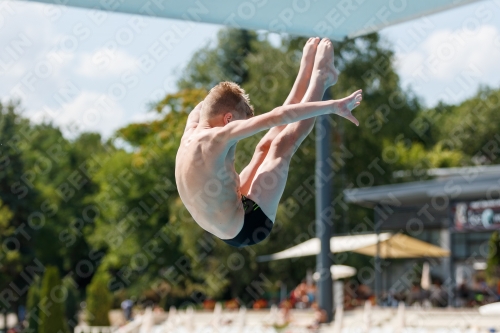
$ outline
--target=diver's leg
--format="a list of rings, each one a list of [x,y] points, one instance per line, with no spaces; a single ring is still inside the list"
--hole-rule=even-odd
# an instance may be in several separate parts
[[[286,184],[291,158],[299,146],[311,131],[314,125],[314,118],[309,118],[304,120],[289,124],[273,139],[269,146],[269,149],[265,157],[256,171],[246,195],[260,206],[263,211],[271,220],[275,220],[277,209]],[[338,74],[333,65],[333,44],[327,39],[323,39],[318,45],[310,83],[304,96],[301,102],[308,102],[321,100],[327,88],[336,83]]]
[[[299,72],[292,88],[288,96],[283,105],[294,104],[301,102],[305,96],[312,73],[314,65],[317,46],[320,41],[319,37],[309,38],[304,47]],[[274,139],[287,125],[272,127],[258,143],[255,149],[255,151],[250,162],[240,173],[240,189],[242,194],[246,195],[255,176],[257,170],[266,157],[270,147],[271,143]]]

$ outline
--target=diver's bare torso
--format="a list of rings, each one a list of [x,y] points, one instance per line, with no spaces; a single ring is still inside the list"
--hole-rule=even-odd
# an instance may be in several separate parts
[[[240,185],[240,179],[234,168],[234,157],[236,144],[231,146],[220,137],[220,128],[211,128],[207,129],[196,127],[186,130],[182,138],[176,158],[175,176],[179,195],[193,218],[202,228],[220,238],[225,239],[233,238],[242,228],[244,217],[244,212],[241,200]]]

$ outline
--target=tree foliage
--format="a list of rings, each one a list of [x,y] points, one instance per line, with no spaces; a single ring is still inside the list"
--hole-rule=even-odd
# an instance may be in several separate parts
[[[20,275],[22,268],[34,258],[33,244],[30,240],[33,231],[25,227],[30,213],[35,207],[38,197],[37,191],[29,189],[29,178],[24,178],[26,170],[26,156],[22,153],[25,140],[21,133],[29,135],[30,124],[28,120],[20,116],[16,111],[19,106],[13,103],[5,105],[0,103],[0,211],[0,242],[2,246],[2,252],[0,256],[0,289],[4,290],[12,281],[21,288],[25,287],[27,283]],[[20,230],[24,230],[23,237],[18,237]],[[8,308],[15,305],[11,303]],[[2,301],[2,307],[6,306]]]
[[[72,276],[67,275],[62,280],[62,285],[67,292],[67,296],[64,303],[65,313],[69,331],[73,332],[75,327],[79,324],[79,316],[80,292],[78,286]]]
[[[39,314],[40,292],[40,282],[41,282],[38,276],[33,282],[30,287],[28,291],[26,306],[28,325],[26,332],[38,333],[39,320],[40,312]]]
[[[87,321],[90,326],[110,326],[109,317],[109,313],[111,309],[113,297],[108,288],[109,280],[109,275],[106,273],[98,273],[94,275],[91,283],[87,287],[87,304],[86,311]]]
[[[253,45],[257,38],[257,34],[251,31],[236,29],[221,29],[218,34],[217,39],[217,45],[214,47],[210,47],[210,43],[195,53],[189,63],[184,70],[178,84],[179,88],[184,89],[198,89],[202,88],[209,89],[215,85],[222,81],[232,81],[236,83],[241,84],[247,81],[250,74],[250,70],[243,66],[246,58],[251,54]]]
[[[54,266],[47,266],[45,273],[42,280],[40,294],[40,309],[50,309],[50,311],[39,311],[39,325],[38,329],[40,333],[66,333],[67,329],[64,311],[64,302],[66,295],[66,291],[62,284],[59,273],[58,268]]]

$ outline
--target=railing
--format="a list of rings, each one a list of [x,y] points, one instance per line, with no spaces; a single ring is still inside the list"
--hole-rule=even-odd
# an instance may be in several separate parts
[[[108,327],[86,326],[78,326],[74,328],[74,333],[139,333],[142,331],[146,333],[150,332],[153,326],[153,316],[152,312],[149,307],[143,315],[137,315],[134,320],[127,324],[121,327]]]
[[[96,326],[76,326],[74,330],[74,333],[112,333],[117,332],[118,328],[119,327],[102,326],[104,327]]]
[[[141,317],[137,317],[131,322],[126,325],[119,328],[115,333],[139,333],[141,330],[142,323],[143,319],[142,315]]]

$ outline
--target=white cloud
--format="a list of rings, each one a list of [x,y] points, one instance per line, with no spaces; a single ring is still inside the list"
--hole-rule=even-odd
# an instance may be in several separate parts
[[[54,109],[43,109],[27,114],[33,122],[49,121],[59,126],[65,135],[69,137],[73,137],[83,132],[99,132],[108,138],[117,129],[127,123],[124,110],[119,104],[107,95],[90,91],[83,91],[70,102],[62,104],[61,107]]]
[[[133,123],[140,122],[138,123],[150,122],[161,119],[165,116],[164,114],[160,114],[155,111],[144,111],[146,112],[142,112],[134,113],[133,116],[128,120]]]
[[[0,57],[6,65],[0,72],[0,93],[4,99],[21,97],[24,105],[31,107],[35,101],[44,104],[49,101],[39,102],[44,99],[49,99],[53,94],[50,87],[57,87],[68,80],[66,75],[73,66],[75,54],[61,51],[58,47],[58,43],[63,35],[53,25],[43,9],[48,7],[38,4],[26,4],[22,2],[5,2],[6,6],[11,9],[2,12],[4,21],[0,38]],[[17,91],[22,91],[23,94],[12,93],[13,89]]]
[[[499,76],[500,70],[500,43],[494,41],[500,40],[500,33],[497,27],[490,25],[484,25],[473,31],[461,29],[453,31],[446,29],[438,30],[431,34],[412,51],[407,53],[401,52],[396,53],[398,70],[405,85],[411,85],[417,93],[432,97],[427,99],[432,104],[441,99],[447,102],[456,103],[472,95],[476,91],[478,84],[486,84],[496,87],[500,82]]]
[[[144,18],[145,27],[130,44],[124,45],[117,43],[116,32],[128,26],[131,15],[110,13],[104,22],[97,24],[88,10],[76,8],[20,1],[3,1],[12,7],[12,14],[4,9],[0,23],[0,59],[4,60],[0,65],[0,100],[5,101],[15,97],[21,98],[24,114],[34,121],[41,121],[42,115],[57,125],[66,126],[62,130],[67,135],[74,136],[76,131],[97,131],[108,137],[117,129],[132,121],[149,121],[156,118],[156,114],[144,112],[148,102],[163,98],[165,91],[174,91],[173,83],[177,76],[171,73],[185,64],[199,47],[215,37],[219,27],[206,24],[196,24],[188,36],[162,60],[157,62],[157,69],[148,73],[140,70],[138,59],[148,53],[150,47],[164,31],[170,30],[174,21]],[[16,59],[12,58],[9,47],[22,38],[21,34],[27,37],[30,43]],[[76,92],[64,99],[66,103],[62,105],[58,96],[65,96],[68,85],[74,86]],[[108,100],[105,108],[96,104],[100,97]],[[10,64],[4,69],[4,63]],[[92,119],[93,113],[97,120]]]
[[[84,53],[79,56],[79,60],[76,69],[76,73],[85,77],[98,78],[114,76],[118,76],[127,71],[135,72],[138,69],[137,64],[137,59],[127,53],[120,50],[115,50],[112,52],[104,48],[102,48],[93,53]]]

